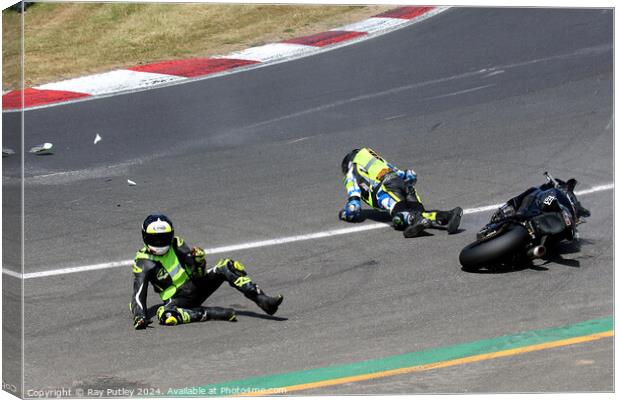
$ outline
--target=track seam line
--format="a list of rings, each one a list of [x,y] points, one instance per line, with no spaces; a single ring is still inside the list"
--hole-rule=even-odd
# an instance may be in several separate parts
[[[283,244],[295,242],[319,239],[330,237],[362,232],[391,227],[389,223],[375,223],[365,225],[346,228],[336,229],[312,233],[251,242],[205,249],[205,254],[215,254]],[[133,260],[119,261],[83,266],[54,269],[52,270],[27,273],[23,274],[3,267],[2,272],[7,275],[19,279],[30,279],[61,275],[73,273],[107,269],[129,266],[133,264]],[[576,192],[577,196],[613,189],[615,184],[611,183],[596,186],[589,189]],[[504,203],[465,209],[463,214],[472,214],[496,209]]]

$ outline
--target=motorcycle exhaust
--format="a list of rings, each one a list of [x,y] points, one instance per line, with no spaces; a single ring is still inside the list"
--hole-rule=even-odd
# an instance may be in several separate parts
[[[527,253],[530,258],[539,258],[543,257],[546,253],[546,249],[543,245],[539,245],[529,249]]]

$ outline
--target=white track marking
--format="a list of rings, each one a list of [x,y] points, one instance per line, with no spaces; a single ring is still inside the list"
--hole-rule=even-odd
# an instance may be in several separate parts
[[[387,228],[392,226],[386,223],[374,223],[313,233],[252,242],[207,249],[205,251],[206,254],[215,254],[283,244],[294,242],[312,240],[378,229]],[[2,272],[7,275],[20,279],[29,279],[61,275],[81,272],[131,266],[134,260],[121,261],[82,266],[21,274],[8,269],[3,269]],[[582,191],[574,192],[579,196],[614,189],[614,184],[599,185]],[[472,214],[497,209],[502,203],[492,205],[465,209],[463,214]]]
[[[401,86],[377,92],[365,94],[346,99],[336,101],[271,119],[255,123],[244,127],[244,129],[252,129],[286,120],[320,112],[342,106],[387,96],[391,96],[402,92],[414,90],[424,87],[463,79],[478,78],[482,75],[497,70],[508,70],[514,68],[518,68],[545,62],[554,61],[593,54],[599,54],[612,50],[612,46],[605,45],[586,48],[581,49],[575,52],[552,56],[544,58],[530,60],[516,63],[497,66],[434,79]]]
[[[435,96],[427,98],[429,100],[455,96],[472,92],[484,89],[492,86],[496,86],[493,84],[487,84],[489,85],[485,85],[472,88],[454,92],[446,94],[440,95]]]
[[[575,192],[576,195],[578,196],[582,195],[589,194],[601,191],[610,190],[614,188],[614,184],[612,183],[613,184],[608,184],[596,186],[589,189],[584,190]]]
[[[483,77],[484,78],[486,78],[490,77],[504,73],[506,72],[503,70],[497,70],[499,71],[495,71],[488,74]]]
[[[292,144],[303,141],[308,139],[308,137],[303,137],[301,138],[295,139],[288,142],[286,143],[288,144]]]
[[[387,121],[399,118],[405,117],[408,114],[400,114],[398,115],[397,115],[389,117],[384,118],[385,121]]]
[[[15,272],[15,271],[3,268],[2,272],[7,275],[12,277],[20,279],[22,278],[22,274],[20,273]]]
[[[187,79],[186,77],[128,70],[115,70],[109,72],[46,84],[35,87],[35,89],[48,90],[57,90],[84,93],[94,96],[154,86],[175,81],[179,81]]]
[[[303,54],[307,54],[316,50],[315,46],[287,43],[274,43],[261,46],[249,48],[241,51],[235,52],[227,55],[212,57],[216,58],[250,60],[264,63],[271,62],[281,59],[295,57]]]
[[[372,17],[366,20],[332,29],[334,31],[344,31],[365,32],[371,35],[380,32],[387,32],[401,27],[401,25],[408,25],[419,22],[432,17],[450,8],[451,7],[437,6],[436,8],[416,17],[412,19],[389,18],[377,17]]]
[[[406,19],[392,18],[387,18],[374,17],[355,23],[331,30],[336,31],[347,31],[356,32],[373,33],[379,31],[391,29],[398,26],[410,22]]]
[[[269,58],[270,62],[261,62],[247,66],[234,68],[216,73],[190,78],[161,74],[152,74],[167,77],[171,76],[178,79],[165,79],[155,85],[148,81],[138,85],[133,84],[121,90],[112,91],[102,86],[98,86],[96,95],[24,108],[26,111],[52,107],[65,104],[90,101],[118,95],[122,95],[155,88],[159,88],[205,80],[265,67],[299,58],[327,52],[364,41],[425,20],[449,9],[445,6],[436,8],[417,17],[409,19],[394,18],[400,21],[397,25],[393,26],[382,25],[380,29],[375,27],[366,35],[324,47],[306,46],[307,51],[299,52],[293,52],[287,56],[282,56],[281,51],[278,57],[273,57],[262,50],[258,51],[255,47],[253,55],[249,49],[246,50],[251,57]],[[116,70],[102,74],[77,78],[73,80],[52,83],[35,88],[40,89],[68,90],[69,85],[78,85],[81,89],[85,81],[104,74],[107,80],[107,74],[113,75],[118,74],[122,75],[127,71],[131,74],[137,71],[125,70]],[[213,58],[230,58],[242,56],[243,51],[231,54],[211,57]],[[22,109],[8,109],[1,112],[20,112]],[[348,26],[343,26],[332,30],[346,30]],[[274,43],[274,45],[292,45],[284,43]],[[111,79],[113,85],[117,84],[117,79]],[[63,88],[54,88],[58,84],[62,84]],[[90,93],[89,89],[84,93]]]

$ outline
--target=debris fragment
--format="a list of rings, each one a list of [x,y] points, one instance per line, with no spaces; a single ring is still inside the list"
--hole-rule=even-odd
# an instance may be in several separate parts
[[[15,154],[14,150],[11,150],[13,149],[3,147],[2,150],[2,156],[4,157]]]
[[[52,150],[53,144],[51,143],[46,143],[48,142],[44,143],[44,144],[32,147],[29,152],[38,155],[42,155],[53,154]]]
[[[130,186],[134,186],[137,184],[133,181],[128,179],[127,182]]]
[[[101,136],[97,133],[95,138],[94,140],[94,144],[98,144],[97,143],[102,140]]]

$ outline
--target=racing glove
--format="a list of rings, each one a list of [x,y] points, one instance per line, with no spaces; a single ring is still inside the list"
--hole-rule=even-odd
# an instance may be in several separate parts
[[[193,247],[190,252],[193,262],[189,263],[186,269],[190,278],[195,279],[201,279],[205,277],[206,264],[205,253],[203,249],[199,247]]]
[[[343,210],[340,211],[339,216],[340,219],[346,221],[353,221],[360,215],[361,211],[361,202],[359,198],[351,198],[346,204]]]
[[[414,170],[410,169],[409,169],[405,171],[405,174],[403,179],[407,184],[411,185],[415,185],[417,181],[417,175]]]
[[[199,247],[196,247],[192,248],[192,255],[194,258],[195,262],[199,265],[204,266],[206,261],[205,258],[205,253],[203,249]]]
[[[146,329],[147,327],[152,321],[151,321],[142,316],[139,315],[134,317],[134,327],[137,331],[138,330]]]

